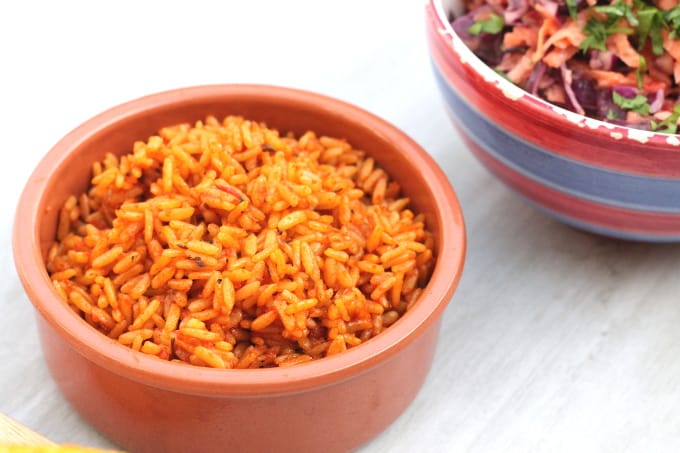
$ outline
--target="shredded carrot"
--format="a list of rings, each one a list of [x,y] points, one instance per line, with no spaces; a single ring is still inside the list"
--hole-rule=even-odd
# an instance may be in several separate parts
[[[540,61],[552,46],[563,49],[574,48],[578,49],[578,47],[585,38],[585,37],[576,22],[571,21],[568,25],[562,28],[553,30],[549,27],[542,27],[539,31],[539,38],[536,50],[533,56],[533,61]],[[548,23],[555,24],[555,21],[545,21],[544,24]],[[548,32],[551,35],[547,36]],[[574,51],[571,55],[577,52]]]
[[[529,51],[523,55],[515,66],[506,74],[509,80],[517,84],[524,82],[528,78],[532,71],[534,65],[532,61],[532,57],[530,55],[531,51]]]
[[[626,75],[616,71],[598,70],[587,69],[583,72],[588,76],[597,82],[598,86],[604,87],[608,87],[620,85],[635,85],[636,81],[635,74],[630,74]]]
[[[672,58],[676,60],[680,60],[680,41],[674,40],[669,38],[667,33],[665,33],[663,44],[664,49]]]
[[[554,68],[558,68],[572,58],[575,53],[578,52],[578,48],[572,46],[564,49],[556,48],[547,53],[543,58],[543,62],[548,66]]]
[[[674,65],[673,72],[675,83],[680,82],[680,61],[676,61]]]
[[[516,26],[511,31],[507,32],[504,36],[503,44],[505,48],[512,48],[525,45],[529,47],[536,47],[538,39],[538,30],[527,26]]]
[[[532,58],[533,62],[538,62],[543,56],[547,48],[546,43],[550,36],[559,30],[559,24],[555,20],[549,19],[545,19],[539,29],[538,33],[538,37],[536,49]]]
[[[640,65],[640,55],[631,45],[627,35],[620,33],[615,33],[608,38],[607,43],[607,47],[611,49],[616,55],[620,59],[628,66],[632,68],[638,68]]]
[[[662,10],[669,10],[673,8],[678,4],[677,0],[656,0],[655,3],[658,8]]]
[[[680,0],[657,0],[642,2],[630,0],[599,0],[547,2],[524,0],[517,2],[506,0],[464,0],[468,10],[464,20],[454,19],[453,25],[471,27],[467,30],[474,39],[465,38],[465,33],[458,33],[479,56],[514,83],[536,95],[573,111],[607,121],[628,122],[631,126],[658,131],[659,126],[654,119],[658,113],[666,112],[673,117],[664,123],[662,132],[676,133],[674,118],[680,119],[680,38],[677,21]],[[492,34],[501,39],[478,39],[478,33]],[[474,29],[469,24],[470,17],[474,22]],[[597,103],[590,98],[597,95]]]
[[[545,94],[546,99],[550,102],[560,104],[564,104],[566,101],[566,95],[562,86],[555,84],[546,89]]]

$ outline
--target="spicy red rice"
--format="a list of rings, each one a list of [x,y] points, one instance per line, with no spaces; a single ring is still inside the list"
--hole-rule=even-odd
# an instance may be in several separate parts
[[[102,162],[95,162],[89,192],[68,198],[60,212],[56,242],[48,253],[47,268],[57,291],[70,307],[101,332],[136,350],[165,359],[218,368],[252,368],[292,365],[338,353],[364,342],[394,323],[417,299],[430,274],[433,263],[433,239],[425,228],[423,215],[416,215],[407,207],[410,199],[400,197],[400,188],[375,161],[343,140],[307,133],[296,139],[240,117],[230,116],[220,122],[215,118],[164,128],[145,142],[135,142],[132,152],[119,158],[109,153]]]

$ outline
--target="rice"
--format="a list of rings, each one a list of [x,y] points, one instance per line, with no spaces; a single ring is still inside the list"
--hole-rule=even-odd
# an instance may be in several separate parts
[[[401,196],[399,185],[370,157],[340,138],[318,137],[313,131],[296,138],[235,115],[221,121],[211,116],[202,121],[163,128],[145,142],[135,142],[131,152],[119,158],[111,154],[95,164],[88,192],[69,197],[60,210],[55,241],[48,253],[47,268],[56,291],[71,308],[102,333],[135,350],[163,359],[216,368],[256,368],[293,365],[336,354],[365,342],[396,322],[416,301],[430,275],[433,264],[433,238],[425,227],[424,216],[410,211],[408,198]]]

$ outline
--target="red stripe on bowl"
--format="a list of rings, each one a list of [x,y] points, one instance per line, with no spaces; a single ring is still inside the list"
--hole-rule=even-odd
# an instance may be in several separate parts
[[[429,2],[428,39],[431,56],[436,68],[449,83],[450,89],[454,89],[469,103],[486,116],[512,133],[548,152],[595,166],[638,175],[662,177],[680,177],[680,148],[671,147],[666,141],[670,136],[657,133],[645,144],[626,137],[631,129],[619,127],[610,130],[602,126],[592,129],[586,126],[580,127],[554,111],[546,104],[528,94],[517,100],[510,100],[493,82],[488,82],[468,64],[462,64],[451,43],[452,38],[449,33],[442,34],[443,25]],[[612,132],[620,133],[624,138],[616,139],[611,136]]]

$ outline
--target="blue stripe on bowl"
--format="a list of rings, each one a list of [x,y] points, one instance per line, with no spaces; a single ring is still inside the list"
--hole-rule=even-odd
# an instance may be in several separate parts
[[[650,177],[616,172],[600,168],[550,153],[504,130],[488,120],[476,109],[459,96],[438,69],[436,62],[432,61],[435,77],[446,102],[457,118],[460,126],[484,151],[522,175],[558,191],[599,203],[630,209],[655,212],[680,213],[680,180]]]

